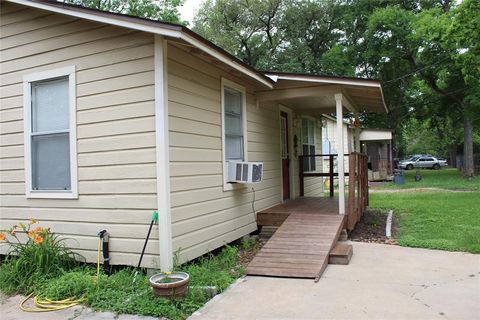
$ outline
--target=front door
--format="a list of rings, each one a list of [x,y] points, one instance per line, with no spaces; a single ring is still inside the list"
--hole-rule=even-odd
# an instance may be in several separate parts
[[[280,116],[281,142],[282,169],[283,194],[283,199],[290,199],[290,177],[289,170],[290,160],[289,156],[288,121],[288,116],[286,112],[281,112]]]

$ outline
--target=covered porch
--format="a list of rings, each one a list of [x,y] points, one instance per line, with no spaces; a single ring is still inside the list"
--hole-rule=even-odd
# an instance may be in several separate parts
[[[352,230],[368,204],[367,156],[361,153],[360,136],[360,115],[361,111],[380,112],[387,112],[380,82],[371,80],[314,76],[307,75],[271,73],[266,75],[277,81],[273,90],[256,92],[257,105],[261,108],[263,104],[278,104],[280,109],[281,150],[283,203],[266,209],[257,213],[257,223],[259,227],[270,226],[278,229],[250,264],[247,269],[247,274],[254,275],[311,278],[318,280],[328,264],[331,255],[335,252],[351,256],[351,247],[338,244],[338,240],[342,230]],[[348,112],[354,116],[353,153],[323,154],[317,136],[309,133],[318,131],[316,127],[322,114],[336,114],[336,135],[338,150],[344,150],[345,138],[343,117]],[[325,158],[329,161],[328,171],[324,173],[323,162]],[[339,185],[335,193],[334,184]],[[348,190],[345,182],[348,176]]]

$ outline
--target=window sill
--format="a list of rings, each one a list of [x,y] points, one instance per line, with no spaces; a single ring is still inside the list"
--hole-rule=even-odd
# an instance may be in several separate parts
[[[78,194],[70,192],[27,192],[26,197],[28,199],[78,199]]]

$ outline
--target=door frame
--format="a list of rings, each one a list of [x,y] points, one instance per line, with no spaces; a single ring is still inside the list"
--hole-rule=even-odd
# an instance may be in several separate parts
[[[278,119],[278,123],[280,127],[281,121],[281,112],[287,113],[288,141],[288,152],[290,159],[289,172],[290,196],[290,200],[296,199],[296,194],[294,186],[294,171],[296,160],[294,153],[293,128],[293,111],[289,108],[279,103]],[[284,202],[283,195],[283,179],[281,178],[283,169],[282,167],[281,140],[281,131],[279,126],[279,131],[280,133],[278,137],[280,146],[279,150],[280,176],[280,180],[281,182],[279,186],[280,192],[280,198],[281,202]]]

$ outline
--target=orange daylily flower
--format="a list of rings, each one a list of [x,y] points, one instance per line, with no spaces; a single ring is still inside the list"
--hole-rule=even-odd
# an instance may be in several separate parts
[[[3,233],[0,233],[0,241],[6,240],[4,239],[6,238],[5,235]]]
[[[34,232],[38,232],[42,231],[42,228],[39,226],[37,226],[34,230]]]
[[[31,218],[30,220],[30,224],[32,224],[32,225],[37,223],[38,222],[35,218]]]
[[[44,239],[43,238],[42,236],[36,236],[34,240],[34,243],[37,244],[42,244]]]
[[[29,231],[28,234],[29,239],[30,238],[34,238],[35,234],[35,231]]]

